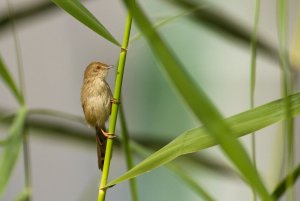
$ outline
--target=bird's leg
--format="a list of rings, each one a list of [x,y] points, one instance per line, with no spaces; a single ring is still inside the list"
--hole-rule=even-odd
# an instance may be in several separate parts
[[[102,133],[106,138],[111,139],[115,138],[116,137],[114,133],[105,132],[102,128],[100,128]],[[120,103],[117,99],[113,98],[109,101],[113,104],[120,104]]]
[[[101,131],[104,136],[109,139],[112,139],[116,137],[114,133],[105,132],[101,127],[100,129]]]

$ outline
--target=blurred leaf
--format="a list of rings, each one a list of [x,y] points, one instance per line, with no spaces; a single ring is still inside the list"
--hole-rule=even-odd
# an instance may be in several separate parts
[[[8,137],[11,139],[8,142],[4,147],[0,156],[0,197],[2,197],[7,185],[15,164],[17,160],[19,153],[20,148],[22,144],[22,134],[24,127],[26,117],[27,113],[27,109],[25,106],[21,106],[10,128]]]
[[[9,141],[7,139],[3,139],[5,140],[0,140],[0,146],[6,145],[5,144]]]
[[[199,127],[185,132],[176,138],[167,145],[156,152],[132,169],[116,179],[110,182],[108,185],[113,185],[137,176],[146,172],[150,171],[167,163],[182,155],[187,154],[201,150],[212,146],[217,145],[216,141],[208,134],[204,127]],[[258,130],[270,125],[276,122],[283,120],[285,117],[285,112],[284,99],[279,99],[281,100],[274,101],[251,110],[233,116],[227,119],[227,121],[232,127],[234,131],[234,135],[237,137],[240,137]],[[294,116],[300,114],[300,92],[291,96],[291,108]]]
[[[130,168],[134,167],[133,156],[133,152],[131,147],[129,143],[130,138],[129,135],[126,119],[122,105],[119,109],[119,114],[120,124],[122,135],[122,145],[126,160],[127,170],[132,169]],[[137,182],[135,178],[134,178],[129,181],[129,184],[131,193],[132,201],[137,201],[139,200],[137,186]],[[122,101],[122,97],[120,100]]]
[[[15,83],[12,77],[4,63],[0,55],[0,76],[13,94],[16,98],[19,103],[19,104],[23,104],[24,102],[23,96],[22,96]]]
[[[26,188],[13,200],[16,201],[30,201],[31,195],[32,194],[31,189]]]
[[[224,11],[216,8],[211,9],[207,7],[207,2],[203,1],[185,0],[170,0],[168,1],[182,8],[187,9],[191,9],[196,7],[200,7],[202,4],[202,9],[200,9],[192,13],[191,13],[190,17],[194,20],[212,29],[217,33],[221,33],[238,40],[239,42],[250,44],[251,42],[251,30],[247,29],[242,23],[238,23],[233,17],[229,17]],[[265,53],[271,57],[277,60],[279,59],[277,50],[262,39],[258,37],[257,40],[257,47]]]
[[[50,112],[45,112],[41,110],[29,110],[28,113],[28,117],[26,121],[26,124],[29,129],[33,129],[37,131],[39,135],[43,135],[60,138],[60,140],[65,137],[69,141],[73,139],[82,142],[90,142],[95,143],[94,130],[90,129],[86,126],[82,126],[82,122],[84,122],[83,116],[80,121],[79,117],[77,120],[77,116],[66,113],[60,112],[58,114],[56,111],[48,110],[44,110]],[[16,114],[10,114],[8,117],[5,113],[4,118],[0,112],[0,123],[3,125],[10,125],[12,121]],[[72,122],[76,122],[80,125],[73,125]],[[59,118],[49,118],[51,116]],[[59,117],[60,113],[64,114]],[[37,113],[41,111],[41,114]],[[44,118],[45,115],[47,118]],[[66,121],[63,120],[70,120]],[[43,118],[40,117],[43,116]],[[4,143],[6,139],[5,138]]]
[[[86,129],[79,128],[82,124],[86,125],[85,121],[83,117],[59,111],[46,109],[30,109],[28,112],[28,117],[26,123],[27,127],[32,130],[37,131],[32,133],[35,134],[42,135],[46,137],[48,136],[58,138],[61,140],[65,139],[67,141],[71,143],[75,140],[80,143],[95,143],[94,134],[94,130],[86,128]],[[236,173],[230,168],[226,165],[219,162],[220,161],[215,161],[208,157],[204,154],[200,154],[196,153],[198,154],[193,154],[178,158],[179,162],[186,163],[191,163],[194,165],[200,165],[209,170],[217,173],[223,175],[236,176]],[[155,134],[151,133],[143,133],[143,134],[139,132],[138,134],[131,133],[135,136],[130,139],[138,143],[142,146],[152,150],[150,153],[152,153],[168,143],[172,139],[168,138],[150,138]],[[3,113],[0,108],[0,124],[6,126],[10,124],[15,116],[15,114],[9,113]],[[9,139],[4,139],[0,141],[0,146],[5,144]],[[121,145],[118,143],[119,137],[114,144],[118,147]],[[73,122],[79,124],[74,125]],[[143,136],[145,137],[138,137]]]
[[[285,159],[282,160],[283,164],[282,168],[286,174],[293,170],[294,166],[295,156],[295,139],[294,120],[291,113],[292,113],[291,108],[290,99],[289,95],[292,94],[294,85],[292,72],[289,65],[287,49],[288,45],[287,40],[287,19],[288,15],[287,10],[288,4],[286,0],[277,0],[277,28],[279,44],[279,49],[281,73],[281,87],[282,95],[285,99],[286,119],[283,123],[283,131],[285,150],[284,149],[285,155]],[[294,187],[287,193],[287,200],[295,200],[295,189]],[[287,181],[287,186],[292,186],[293,182],[293,178],[289,177]]]
[[[61,140],[65,139],[68,143],[73,143],[72,139],[77,141],[75,142],[86,143],[95,143],[93,129],[80,129],[75,125],[68,123],[62,123],[61,118],[75,122],[82,124],[84,121],[83,117],[79,117],[71,114],[53,110],[43,109],[32,109],[28,111],[28,118],[26,124],[29,129],[38,130],[37,134],[47,136],[58,138]],[[195,166],[201,166],[209,170],[221,175],[226,176],[237,176],[236,172],[234,171],[226,165],[205,156],[205,154],[200,154],[196,154],[186,155],[183,157],[178,158],[178,162],[184,164],[188,163]],[[134,137],[130,139],[138,143],[142,146],[152,150],[145,156],[147,156],[154,152],[153,150],[156,150],[165,145],[170,141],[169,139],[153,138],[146,137],[136,138],[140,135],[145,136],[153,136],[153,134],[141,134],[139,131],[139,135],[133,134]],[[10,114],[9,116],[5,115],[5,119],[1,116],[2,114],[0,109],[0,123],[3,125],[11,124],[11,118],[12,120],[14,115]],[[120,148],[119,137],[115,142],[116,148]],[[59,118],[53,122],[53,119],[43,118],[50,116],[48,115]],[[132,145],[135,149],[135,153],[138,154],[143,153],[138,149],[136,149],[136,146]],[[3,139],[5,140],[0,141],[0,146],[5,144],[8,139]],[[2,118],[5,121],[1,121]]]
[[[48,11],[54,8],[58,8],[51,2],[46,2],[42,1],[44,2],[37,5],[36,3],[33,7],[32,3],[31,6],[27,7],[21,7],[23,8],[15,12],[14,13],[11,17],[6,14],[8,13],[3,12],[1,13],[2,15],[0,17],[0,31],[6,27],[9,23],[11,19],[14,19],[18,21],[30,18],[31,17],[37,17],[37,14],[46,13],[46,11]],[[3,15],[4,14],[5,14],[7,15]]]
[[[279,199],[284,193],[287,189],[287,188],[292,186],[297,180],[299,178],[300,172],[300,165],[298,165],[294,170],[293,172],[288,175],[279,183],[275,189],[272,194],[274,198]],[[290,183],[290,179],[292,178],[292,183]]]
[[[220,32],[224,33],[228,36],[238,39],[241,43],[250,43],[250,31],[245,29],[241,29],[241,24],[236,22],[233,17],[226,15],[222,9],[209,9],[209,2],[199,1],[202,3],[194,3],[190,1],[185,1],[181,0],[179,1],[171,0],[172,3],[174,3],[187,10],[195,8],[203,5],[201,9],[197,12],[192,14],[191,17],[207,26],[216,30],[216,32]],[[24,7],[16,12],[12,17],[19,22],[26,19],[38,17],[38,15],[52,12],[57,10],[53,3],[45,2],[41,2],[41,3],[27,7],[28,8]],[[277,59],[278,55],[276,49],[262,39],[258,39],[258,47],[264,52],[269,55],[273,58]],[[9,17],[1,14],[0,19],[0,32],[7,25],[9,21]],[[290,62],[294,65],[293,61]]]
[[[205,127],[213,137],[220,145],[223,150],[239,170],[242,174],[257,191],[262,198],[268,200],[272,200],[264,185],[246,152],[242,145],[238,142],[232,134],[232,130],[224,120],[222,116],[200,87],[194,82],[185,70],[184,67],[153,28],[150,22],[137,3],[133,0],[125,0],[126,3],[133,15],[136,24],[146,38],[153,53],[162,64],[162,66],[171,80],[173,85],[184,99],[195,115],[202,122]],[[183,140],[184,144],[185,140]]]
[[[120,44],[112,35],[97,19],[89,10],[85,8],[81,2],[77,0],[52,0],[55,4],[63,9],[82,23],[84,24],[91,29],[104,38],[118,46],[122,46]]]
[[[30,109],[29,111],[29,115],[32,116],[40,115],[45,116],[50,116],[65,119],[75,122],[85,125],[87,125],[87,123],[85,119],[81,116],[76,115],[60,111],[56,110],[44,109]]]

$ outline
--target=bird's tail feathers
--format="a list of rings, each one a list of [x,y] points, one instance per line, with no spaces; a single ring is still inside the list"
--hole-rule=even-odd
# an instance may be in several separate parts
[[[106,147],[107,139],[102,132],[102,130],[105,130],[105,128],[101,130],[101,128],[100,127],[96,127],[96,140],[97,150],[98,164],[98,168],[102,170],[103,170],[103,168],[105,156]]]

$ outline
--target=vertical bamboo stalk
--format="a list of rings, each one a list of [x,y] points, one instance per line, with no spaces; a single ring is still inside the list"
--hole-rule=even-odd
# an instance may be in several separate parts
[[[128,10],[128,15],[126,20],[126,24],[124,32],[122,47],[120,53],[118,67],[117,71],[116,78],[114,93],[114,98],[118,103],[120,99],[120,98],[124,69],[126,59],[130,33],[132,22],[132,16],[130,12]],[[107,183],[109,171],[111,156],[112,158],[112,151],[113,139],[107,139],[106,152],[103,169],[102,175],[99,188],[98,201],[104,201],[105,199],[106,191],[107,189],[105,187]],[[113,103],[112,107],[109,127],[109,131],[110,133],[114,133],[115,131],[117,116],[119,105],[115,103]]]
[[[257,34],[259,18],[260,8],[260,0],[255,0],[255,5],[254,24],[254,25],[252,33],[251,46],[251,59],[250,78],[250,109],[253,109],[255,105],[255,96],[256,76],[256,66],[257,46]],[[256,144],[255,131],[251,136],[252,158],[253,164],[255,168],[257,168],[256,161]],[[252,188],[253,196],[253,201],[257,201],[257,194],[254,188]]]

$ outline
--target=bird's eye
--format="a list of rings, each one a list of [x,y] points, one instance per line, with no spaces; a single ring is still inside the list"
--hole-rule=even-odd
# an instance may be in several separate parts
[[[99,70],[101,67],[99,66],[95,67]]]

